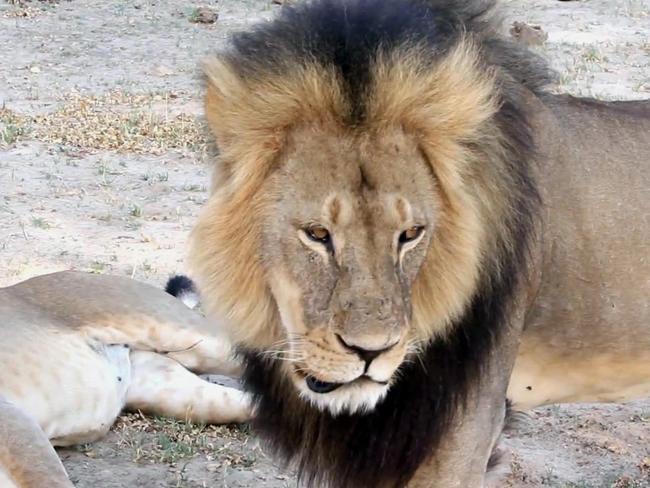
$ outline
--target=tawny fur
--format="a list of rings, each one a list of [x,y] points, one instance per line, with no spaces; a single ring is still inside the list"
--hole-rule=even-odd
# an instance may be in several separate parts
[[[414,143],[420,144],[430,157],[432,168],[444,192],[445,207],[427,258],[427,264],[413,288],[415,340],[428,340],[432,334],[441,332],[464,307],[475,288],[481,253],[489,253],[488,244],[483,242],[482,222],[500,223],[502,212],[510,211],[496,198],[483,200],[462,176],[473,157],[461,143],[472,141],[499,149],[498,135],[486,130],[483,125],[496,111],[493,76],[479,69],[476,63],[477,49],[468,41],[461,44],[430,72],[418,73],[413,69],[418,65],[418,49],[395,53],[393,59],[378,60],[368,119],[361,128],[346,129],[340,121],[348,111],[339,89],[340,80],[332,73],[324,73],[315,65],[289,71],[280,78],[250,81],[239,79],[225,61],[214,59],[207,61],[205,69],[209,81],[206,98],[206,114],[222,148],[221,163],[231,175],[213,196],[193,232],[194,246],[190,254],[209,314],[228,318],[233,325],[230,332],[234,341],[249,346],[267,347],[284,337],[258,252],[260,229],[269,216],[265,215],[266,203],[271,196],[262,192],[263,185],[286,140],[286,130],[298,126],[312,126],[339,137],[358,140],[372,149],[383,136],[404,130],[417,136]],[[471,175],[483,186],[499,184],[499,168],[486,165],[481,174]],[[221,244],[215,249],[206,244],[215,241]]]
[[[33,488],[38,487],[59,488],[73,488],[72,484],[68,479],[65,471],[51,444],[35,420],[0,395],[0,487],[5,488]]]
[[[0,430],[0,445],[13,447],[0,453],[0,472],[3,468],[17,488],[41,486],[72,486],[56,479],[63,477],[63,467],[56,472],[45,467],[61,465],[46,441],[62,446],[95,441],[106,433],[122,410],[129,409],[203,423],[226,423],[247,421],[250,417],[250,402],[244,392],[203,381],[195,373],[238,375],[240,366],[234,359],[229,345],[213,333],[203,317],[162,291],[126,278],[70,272],[61,272],[34,278],[0,290],[0,341],[3,346],[0,352],[0,408],[2,415]],[[23,450],[18,442],[35,446],[32,454],[26,446]]]
[[[506,393],[518,409],[562,401],[622,401],[650,394],[649,228],[643,218],[648,212],[650,106],[648,102],[608,103],[552,95],[545,91],[547,69],[534,55],[499,38],[497,26],[489,20],[489,1],[400,2],[390,14],[381,2],[318,0],[286,9],[277,21],[235,38],[231,49],[206,62],[206,116],[221,148],[212,194],[192,234],[191,263],[209,314],[226,318],[228,335],[247,355],[247,380],[256,395],[259,428],[286,459],[295,461],[307,482],[344,486],[418,486],[475,487],[485,484],[488,462],[503,425]],[[416,224],[425,230],[406,252],[396,251],[396,235]],[[308,236],[312,224],[330,231],[324,243]],[[324,393],[313,390],[313,378],[337,388]],[[358,350],[378,352],[372,362],[362,360]]]

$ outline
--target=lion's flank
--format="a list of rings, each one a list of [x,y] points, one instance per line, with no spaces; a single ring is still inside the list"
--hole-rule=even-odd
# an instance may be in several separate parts
[[[202,267],[199,284],[210,309],[240,325],[232,334],[247,347],[245,381],[257,399],[256,427],[285,458],[297,466],[302,480],[308,484],[347,487],[404,486],[423,462],[435,452],[499,338],[509,306],[522,281],[540,202],[532,174],[535,151],[526,100],[541,94],[549,72],[535,56],[500,38],[491,15],[492,1],[416,0],[318,0],[284,8],[278,19],[233,37],[230,49],[205,65],[208,84],[206,112],[220,146],[224,188],[205,211],[208,216],[195,230],[193,259],[197,268]],[[302,402],[278,363],[258,353],[279,329],[278,319],[256,251],[256,213],[264,205],[259,190],[283,146],[286,131],[297,124],[315,124],[337,133],[362,132],[379,133],[387,127],[399,127],[417,136],[446,199],[446,213],[413,290],[413,318],[417,336],[428,341],[417,359],[403,366],[385,399],[370,413],[333,416]]]

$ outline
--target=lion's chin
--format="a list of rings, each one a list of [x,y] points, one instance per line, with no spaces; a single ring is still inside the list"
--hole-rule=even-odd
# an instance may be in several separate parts
[[[363,377],[345,384],[336,384],[336,388],[323,388],[322,392],[314,391],[308,383],[310,379],[296,375],[293,379],[302,399],[308,402],[320,410],[329,412],[333,415],[371,412],[386,395],[391,385],[384,383],[379,383]]]

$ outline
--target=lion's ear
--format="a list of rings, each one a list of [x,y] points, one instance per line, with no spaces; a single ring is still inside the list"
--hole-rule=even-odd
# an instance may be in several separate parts
[[[208,122],[216,137],[222,158],[237,171],[251,172],[252,168],[245,169],[247,165],[254,165],[257,173],[263,161],[271,161],[283,147],[287,131],[293,126],[300,123],[332,124],[341,119],[347,108],[340,90],[340,80],[335,71],[326,69],[317,64],[306,64],[288,63],[285,69],[270,72],[266,66],[247,66],[246,71],[237,68],[226,58],[210,58],[204,64],[204,70],[207,80],[207,92],[205,102],[205,109]]]
[[[205,99],[205,112],[207,120],[219,143],[227,145],[235,131],[234,123],[236,118],[232,112],[234,102],[244,97],[246,89],[243,82],[235,73],[226,62],[217,58],[209,58],[202,64],[207,83]]]
[[[242,170],[245,174],[253,168],[246,168],[251,164],[255,165],[258,172],[261,162],[272,160],[281,147],[284,133],[283,129],[289,121],[289,114],[284,110],[278,110],[271,105],[272,95],[268,89],[258,83],[244,78],[226,59],[213,58],[206,60],[203,67],[207,82],[207,88],[205,100],[205,113],[210,127],[216,137],[222,160],[236,173]]]
[[[379,58],[376,67],[372,102],[369,108],[371,118],[385,123],[398,124],[407,130],[419,134],[434,144],[454,143],[476,139],[485,123],[498,111],[495,84],[495,72],[479,65],[478,50],[470,40],[463,40],[447,54],[431,66],[429,55],[421,46],[410,46],[396,50],[384,57]]]
[[[438,178],[451,188],[458,187],[469,161],[466,151],[468,143],[482,143],[489,126],[489,122],[499,109],[495,72],[480,65],[477,47],[469,40],[463,40],[437,61],[431,63],[430,56],[421,46],[406,46],[378,59],[374,75],[374,83],[369,106],[369,117],[377,125],[400,126],[417,137]]]

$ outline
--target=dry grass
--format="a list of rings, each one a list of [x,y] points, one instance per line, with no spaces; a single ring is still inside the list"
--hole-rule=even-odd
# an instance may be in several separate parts
[[[48,7],[55,5],[59,2],[43,0],[34,3],[29,0],[6,0],[6,3],[15,7],[2,12],[2,16],[8,18],[32,18],[40,15],[48,11]]]
[[[151,462],[173,464],[183,459],[202,456],[209,462],[218,461],[214,468],[250,467],[257,461],[256,457],[250,452],[243,454],[231,448],[232,443],[239,445],[247,442],[247,428],[243,426],[208,426],[159,417],[147,417],[139,413],[130,413],[119,418],[112,430],[118,434],[118,448],[132,450],[134,462]]]
[[[135,153],[162,154],[171,150],[202,151],[207,145],[207,129],[192,115],[172,112],[169,101],[175,97],[170,94],[142,94],[136,95],[119,92],[111,92],[100,96],[91,97],[75,96],[67,97],[56,111],[29,118],[4,108],[0,110],[0,145],[5,147],[14,143],[29,131],[31,138],[47,143],[75,147],[86,151],[105,150]]]
[[[45,142],[72,146],[92,150],[112,150],[122,152],[161,154],[168,151],[181,149],[198,150],[206,145],[206,131],[194,116],[181,113],[172,114],[169,109],[170,94],[158,94],[131,95],[120,92],[112,92],[98,97],[74,97],[66,101],[62,107],[55,111],[35,118],[34,137]]]

